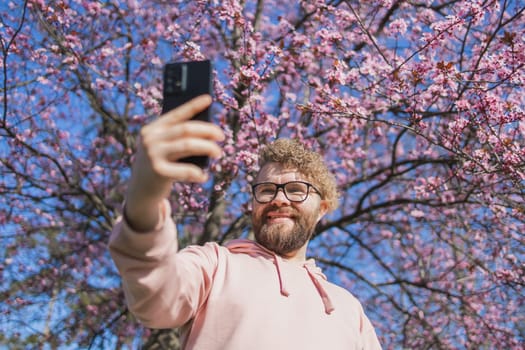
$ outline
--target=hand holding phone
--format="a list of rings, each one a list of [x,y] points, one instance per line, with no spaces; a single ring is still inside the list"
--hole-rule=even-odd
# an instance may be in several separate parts
[[[198,96],[205,94],[212,95],[212,65],[208,59],[203,61],[176,62],[166,64],[164,71],[163,84],[163,101],[162,112],[163,114],[185,103]],[[180,162],[192,163],[204,169],[208,165],[209,161],[208,157],[204,156],[191,156],[177,160]],[[210,107],[199,113],[192,118],[193,120],[210,121]]]

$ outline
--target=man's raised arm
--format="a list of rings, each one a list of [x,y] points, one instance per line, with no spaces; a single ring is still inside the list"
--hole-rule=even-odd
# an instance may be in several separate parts
[[[179,159],[190,156],[200,156],[219,157],[222,152],[217,142],[223,140],[224,134],[220,128],[208,122],[189,120],[192,116],[209,106],[211,100],[210,96],[201,96],[169,112],[142,128],[124,207],[124,217],[118,220],[113,230],[109,244],[109,249],[121,276],[127,303],[131,311],[148,327],[172,327],[185,323],[193,314],[204,298],[204,293],[209,287],[214,268],[213,257],[217,254],[212,250],[190,251],[183,257],[177,254],[178,247],[175,224],[171,218],[171,211],[167,198],[174,182],[203,182],[207,180],[207,175],[204,170],[193,164],[178,162]]]
[[[174,182],[186,182],[201,183],[207,181],[207,174],[200,168],[192,164],[178,162],[179,159],[190,156],[207,156],[215,158],[221,156],[221,149],[216,142],[224,140],[224,134],[220,128],[208,122],[188,120],[211,104],[211,96],[205,95],[196,98],[185,104],[169,112],[142,128],[138,144],[138,148],[126,197],[124,216],[131,228],[138,232],[149,232],[157,225],[159,218],[159,207],[164,199],[168,197]]]

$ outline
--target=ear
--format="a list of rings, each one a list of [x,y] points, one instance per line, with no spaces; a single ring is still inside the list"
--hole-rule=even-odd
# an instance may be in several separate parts
[[[319,209],[318,220],[317,219],[318,223],[322,218],[328,211],[329,205],[327,200],[322,199],[320,203]]]

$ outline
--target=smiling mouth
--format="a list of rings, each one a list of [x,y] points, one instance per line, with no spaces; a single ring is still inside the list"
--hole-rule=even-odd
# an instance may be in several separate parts
[[[266,221],[269,222],[282,222],[291,220],[293,221],[294,220],[292,215],[288,213],[285,213],[271,212],[266,215]]]

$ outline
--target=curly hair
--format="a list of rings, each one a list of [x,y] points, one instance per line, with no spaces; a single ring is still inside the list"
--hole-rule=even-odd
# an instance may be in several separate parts
[[[260,170],[266,164],[272,162],[280,163],[286,167],[296,168],[302,174],[307,177],[307,180],[315,184],[321,193],[321,197],[328,202],[328,211],[334,211],[339,206],[339,195],[334,174],[330,172],[319,153],[306,149],[304,145],[296,140],[280,138],[262,148],[259,153],[259,162]]]

